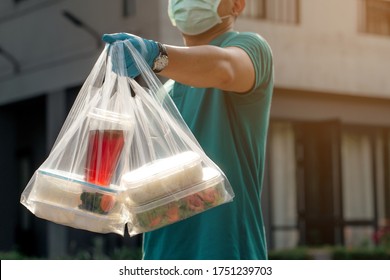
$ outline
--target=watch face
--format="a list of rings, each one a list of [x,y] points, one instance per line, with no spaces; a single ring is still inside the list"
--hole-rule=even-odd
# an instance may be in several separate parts
[[[164,55],[159,55],[154,62],[154,64],[153,71],[157,73],[163,70],[168,64],[168,56]]]

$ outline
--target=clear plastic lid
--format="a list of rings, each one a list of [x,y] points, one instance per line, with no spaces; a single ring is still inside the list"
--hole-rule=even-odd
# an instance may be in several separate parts
[[[131,191],[132,189],[141,188],[141,187],[154,182],[175,174],[179,172],[190,168],[198,165],[201,169],[201,160],[200,156],[196,153],[191,151],[187,151],[173,156],[171,157],[158,160],[143,166],[142,167],[127,173],[122,176],[121,186]]]
[[[47,176],[59,180],[65,181],[63,185],[61,184],[56,184],[56,187],[58,187],[69,192],[79,193],[83,190],[86,190],[111,194],[115,194],[119,192],[123,189],[116,185],[112,184],[108,187],[101,186],[86,182],[81,175],[64,171],[59,170],[45,169],[38,169],[38,173],[42,175]]]
[[[133,129],[135,124],[134,119],[131,115],[120,114],[115,112],[102,109],[98,108],[94,108],[91,112],[88,113],[88,117],[90,118],[90,129],[93,130],[100,129],[123,130],[129,130]]]
[[[171,203],[171,202],[179,200],[183,198],[212,187],[214,187],[223,182],[223,177],[219,171],[213,168],[207,167],[203,169],[203,176],[202,181],[198,183],[191,186],[191,187],[176,193],[168,195],[159,199],[148,203],[143,205],[131,207],[130,208],[132,212],[137,213],[145,212],[163,205]]]

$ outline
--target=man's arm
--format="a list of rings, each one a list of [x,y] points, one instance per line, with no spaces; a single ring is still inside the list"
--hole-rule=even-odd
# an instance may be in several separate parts
[[[165,77],[169,78],[181,83],[195,87],[211,88],[210,87],[241,93],[249,92],[253,87],[255,83],[255,72],[253,64],[247,53],[239,47],[230,47],[224,48],[206,45],[204,46],[182,47],[170,46],[166,46],[169,58],[169,65],[159,74]]]

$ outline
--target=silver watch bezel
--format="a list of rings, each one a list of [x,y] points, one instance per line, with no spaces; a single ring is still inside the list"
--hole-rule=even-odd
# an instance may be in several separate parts
[[[158,73],[162,71],[168,64],[168,56],[163,54],[161,54],[155,59],[154,63],[153,70],[155,73]]]
[[[155,59],[153,65],[153,70],[155,73],[159,73],[160,72],[167,66],[169,61],[168,59],[168,55],[166,49],[164,45],[160,43],[158,43],[159,50],[159,54]]]

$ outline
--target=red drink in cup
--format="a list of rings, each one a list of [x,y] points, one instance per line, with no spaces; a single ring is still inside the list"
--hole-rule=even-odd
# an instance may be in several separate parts
[[[109,185],[114,171],[124,144],[124,132],[121,130],[91,130],[89,133],[89,140],[86,167],[86,181],[96,185],[107,186]]]
[[[87,182],[102,186],[109,186],[117,165],[125,142],[125,138],[132,136],[133,123],[130,116],[126,116],[113,112],[97,108],[95,108],[88,115],[90,120],[89,125],[89,134],[87,155],[85,173],[85,178]]]
[[[114,174],[123,148],[125,143],[125,139],[131,139],[134,127],[132,120],[129,116],[124,116],[116,113],[96,108],[88,114],[89,120],[89,129],[87,155],[85,169],[85,180],[90,183],[109,188],[113,175]],[[113,195],[98,192],[96,193],[83,192],[80,198],[82,202],[80,208],[101,214],[107,214],[115,206],[115,199]]]

